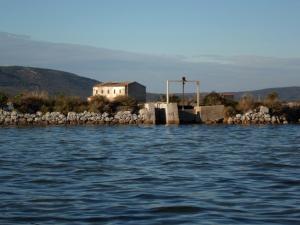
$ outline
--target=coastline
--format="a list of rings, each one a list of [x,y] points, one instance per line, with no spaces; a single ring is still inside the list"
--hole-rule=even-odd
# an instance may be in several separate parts
[[[142,109],[137,113],[133,113],[129,111],[122,111],[112,114],[106,112],[102,113],[87,112],[87,111],[80,113],[70,112],[66,115],[59,112],[49,112],[45,113],[39,112],[33,114],[25,113],[19,113],[15,111],[8,111],[0,110],[0,127],[7,126],[37,126],[60,125],[135,125],[148,124],[156,125],[155,120],[153,120],[153,116],[149,111]],[[271,116],[268,114],[252,113],[248,113],[244,115],[238,114],[236,116],[227,118],[217,121],[186,123],[179,123],[182,124],[194,124],[203,125],[201,124],[210,125],[216,124],[231,125],[277,125],[296,124],[300,124],[300,121],[294,122],[287,121],[286,117],[282,116]]]
[[[132,113],[129,111],[120,111],[113,115],[105,112],[104,113],[82,112],[83,113],[69,112],[66,116],[62,113],[58,112],[49,112],[45,113],[39,112],[33,114],[25,113],[19,113],[13,110],[12,112],[0,110],[0,126],[5,126],[14,125],[19,126],[36,125],[40,126],[53,125],[80,125],[89,124],[93,125],[118,124],[150,124],[145,115]]]

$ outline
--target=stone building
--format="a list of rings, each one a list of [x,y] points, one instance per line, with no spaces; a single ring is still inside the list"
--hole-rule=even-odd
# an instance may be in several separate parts
[[[220,95],[224,98],[230,100],[234,100],[234,94],[232,93],[221,93]]]
[[[120,96],[127,96],[135,98],[138,102],[145,102],[146,100],[146,87],[143,85],[137,82],[105,82],[107,83],[102,83],[98,84],[93,87],[93,96],[94,96],[98,95],[107,97],[109,100],[113,100],[115,97]]]

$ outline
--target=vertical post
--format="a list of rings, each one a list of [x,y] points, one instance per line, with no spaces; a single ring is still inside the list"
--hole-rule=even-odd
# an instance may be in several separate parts
[[[167,80],[167,88],[166,99],[168,105],[169,103],[169,80]]]
[[[182,110],[184,111],[185,96],[184,95],[184,87],[186,80],[186,78],[184,77],[182,77]]]
[[[197,107],[201,106],[200,105],[200,82],[198,81],[196,81],[197,89]]]

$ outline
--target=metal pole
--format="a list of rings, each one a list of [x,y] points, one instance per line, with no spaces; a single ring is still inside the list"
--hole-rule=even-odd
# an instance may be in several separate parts
[[[184,87],[186,79],[185,77],[182,77],[182,109],[184,112],[184,104],[185,100],[184,95]]]
[[[167,80],[167,88],[166,99],[168,105],[169,103],[169,80]]]
[[[198,81],[196,81],[197,89],[197,107],[201,106],[200,105],[200,82]]]

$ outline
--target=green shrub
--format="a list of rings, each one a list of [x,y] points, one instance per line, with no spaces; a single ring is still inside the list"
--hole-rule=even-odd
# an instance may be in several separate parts
[[[54,103],[53,111],[57,111],[63,113],[63,114],[67,114],[69,112],[82,112],[86,110],[88,110],[88,103],[80,98],[79,97],[69,96],[59,95],[61,96],[56,96],[53,101]]]
[[[88,110],[91,112],[101,113],[106,112],[112,112],[112,108],[111,103],[105,96],[93,96],[89,102],[88,105]]]
[[[237,108],[240,111],[244,113],[250,110],[255,108],[255,103],[254,99],[252,95],[247,94],[242,97],[238,103]]]
[[[0,92],[0,108],[2,108],[7,105],[8,100],[8,96],[4,93]]]
[[[50,108],[51,108],[51,102],[47,94],[43,92],[29,92],[21,94],[20,94],[14,97],[12,100],[13,105],[16,110],[22,113],[36,113],[37,111],[41,111],[41,109]]]
[[[220,105],[224,104],[224,98],[219,94],[215,92],[212,92],[210,93],[204,97],[203,102],[204,105],[207,106],[216,105]]]
[[[280,101],[279,95],[275,92],[272,92],[268,94],[264,100],[264,105],[268,107],[270,109],[271,113],[277,114],[275,113],[277,113],[282,109],[282,105]]]
[[[300,106],[288,107],[290,106],[281,106],[281,108],[279,108],[272,114],[279,116],[285,116],[288,121],[291,122],[299,122],[300,116]]]
[[[171,94],[169,96],[169,102],[174,103],[179,103],[181,102],[181,98],[177,95]],[[160,97],[160,101],[162,102],[166,102],[167,101],[166,99],[166,95],[161,95]]]
[[[131,111],[133,112],[138,110],[138,103],[134,98],[126,96],[116,96],[112,102],[113,111]]]
[[[226,118],[234,116],[238,113],[237,112],[235,108],[231,106],[227,106],[226,108],[225,106],[224,113]]]

